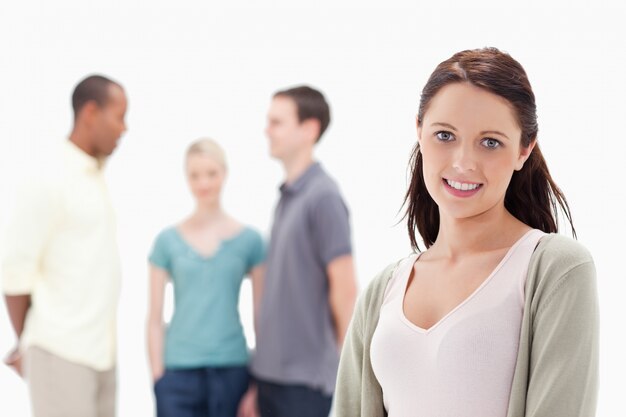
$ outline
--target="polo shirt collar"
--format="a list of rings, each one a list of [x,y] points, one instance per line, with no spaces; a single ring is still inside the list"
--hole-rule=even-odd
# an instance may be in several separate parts
[[[66,161],[73,165],[75,167],[86,172],[96,173],[102,170],[104,163],[104,159],[100,159],[93,157],[85,152],[70,140],[66,140],[65,153],[66,157]]]
[[[280,192],[285,193],[291,194],[296,193],[306,186],[318,173],[322,171],[321,166],[319,162],[315,162],[304,171],[292,184],[284,183],[280,186]]]

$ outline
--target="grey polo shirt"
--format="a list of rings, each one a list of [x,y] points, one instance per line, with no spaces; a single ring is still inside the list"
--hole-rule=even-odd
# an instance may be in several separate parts
[[[326,270],[328,264],[339,256],[351,254],[349,213],[336,184],[318,163],[314,163],[292,184],[280,186],[281,196],[275,211],[267,261],[263,293],[258,320],[257,348],[252,363],[252,373],[258,379],[281,384],[303,385],[320,390],[329,396],[334,390],[339,354],[328,297],[329,288]]]

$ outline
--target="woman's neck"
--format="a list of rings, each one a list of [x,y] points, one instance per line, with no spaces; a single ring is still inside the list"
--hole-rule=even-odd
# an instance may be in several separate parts
[[[468,255],[511,247],[530,227],[513,217],[503,206],[498,209],[494,209],[473,217],[460,219],[453,218],[444,214],[440,214],[440,226],[436,242],[428,250],[453,260]]]
[[[201,205],[197,205],[195,210],[189,218],[189,222],[190,222],[196,225],[206,225],[218,222],[226,218],[226,215],[219,204],[207,205]]]

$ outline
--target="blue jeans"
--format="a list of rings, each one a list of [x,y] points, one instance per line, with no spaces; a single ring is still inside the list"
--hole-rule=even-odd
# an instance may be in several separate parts
[[[261,417],[328,417],[330,411],[332,400],[332,396],[327,395],[318,390],[301,385],[288,385],[278,384],[257,380],[258,394],[258,406]]]
[[[249,378],[247,367],[242,366],[234,367],[210,367],[191,369],[167,369],[162,377],[156,381],[154,388],[156,400],[157,417],[236,417],[239,402],[248,388]]]

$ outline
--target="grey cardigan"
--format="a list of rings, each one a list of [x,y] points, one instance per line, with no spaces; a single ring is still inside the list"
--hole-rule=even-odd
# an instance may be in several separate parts
[[[595,268],[589,252],[575,240],[556,234],[543,236],[531,258],[525,288],[525,302],[519,346],[507,417],[595,417],[597,398],[599,320]],[[387,284],[398,263],[394,263],[379,274],[360,297],[341,353],[335,398],[335,417],[380,417],[388,415],[384,408],[382,390],[373,372],[370,361],[370,344],[379,319],[380,309]]]

